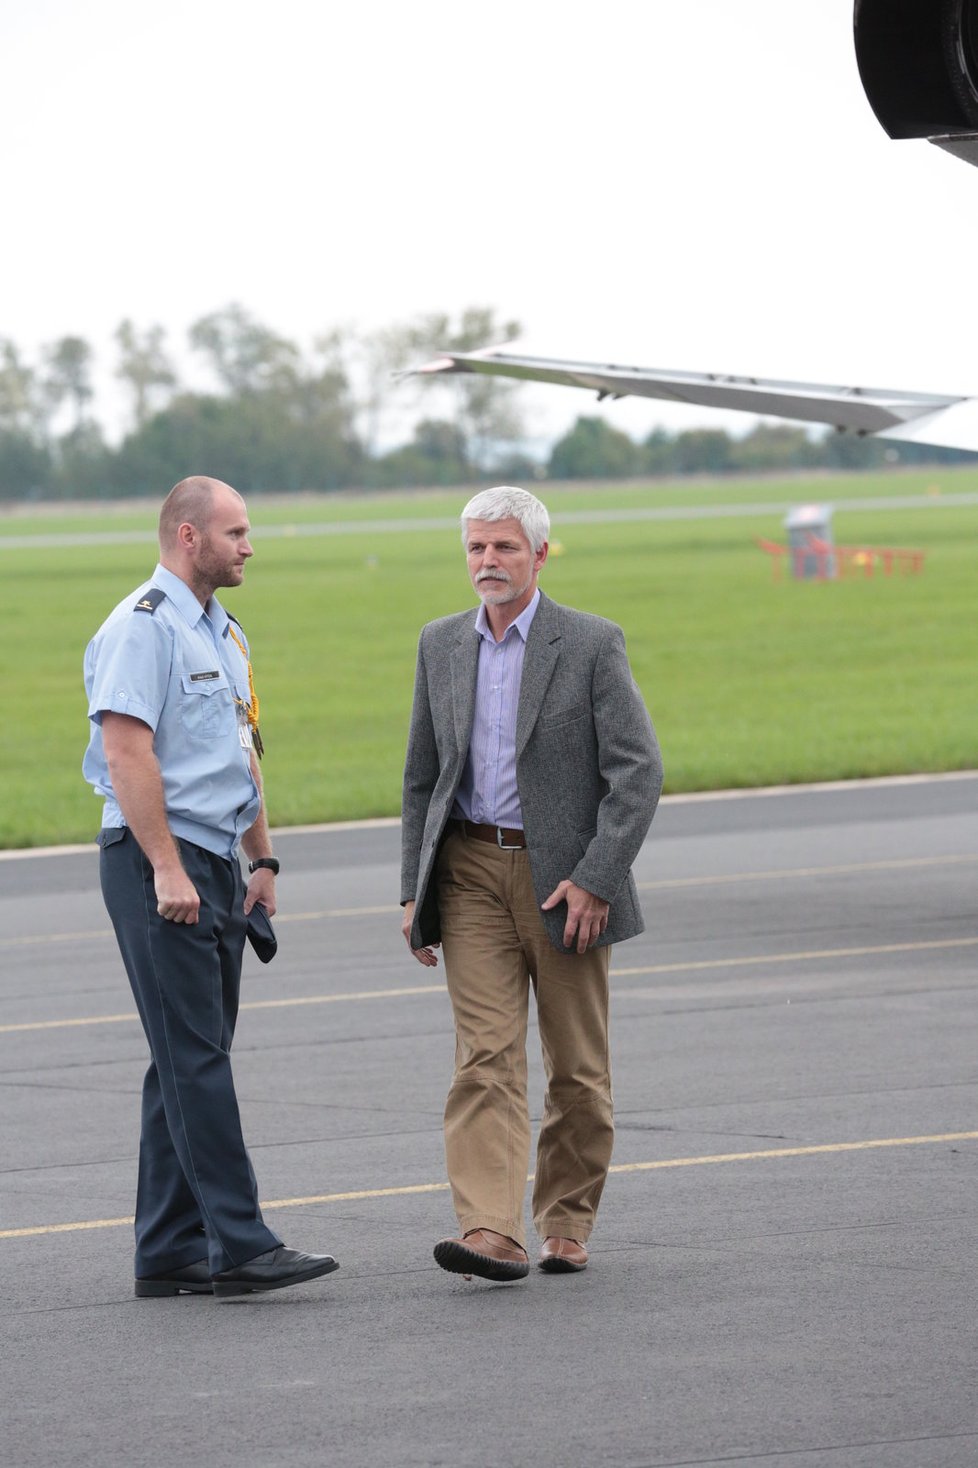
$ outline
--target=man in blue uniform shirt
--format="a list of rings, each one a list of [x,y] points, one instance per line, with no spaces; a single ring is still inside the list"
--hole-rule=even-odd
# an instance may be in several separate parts
[[[246,640],[215,597],[215,589],[240,585],[252,551],[245,502],[228,484],[195,476],[177,484],[163,503],[159,524],[160,561],[153,576],[115,608],[88,646],[84,666],[92,733],[82,768],[105,804],[99,839],[102,889],[150,1048],[151,1062],[144,1081],[136,1213],[135,1294],[150,1297],[184,1292],[232,1295],[281,1288],[328,1273],[338,1266],[332,1257],[288,1250],[264,1222],[240,1122],[229,1056],[237,1012],[246,916],[257,901],[274,915],[277,861],[272,855],[256,752],[257,716]],[[238,859],[239,844],[250,859],[246,890]]]

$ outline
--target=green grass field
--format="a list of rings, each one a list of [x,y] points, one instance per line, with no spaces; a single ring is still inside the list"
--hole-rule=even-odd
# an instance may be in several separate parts
[[[975,673],[978,660],[973,567],[978,507],[942,505],[942,497],[974,488],[972,472],[945,470],[887,475],[544,490],[561,553],[550,558],[541,582],[551,597],[616,619],[626,631],[632,664],[663,743],[668,791],[678,791],[974,767],[977,763]],[[431,528],[261,539],[262,526],[454,516],[464,501],[463,493],[250,501],[257,551],[242,589],[225,597],[250,636],[267,751],[264,765],[270,817],[274,825],[396,814],[418,631],[428,619],[474,603],[456,530]],[[0,520],[0,609],[3,613],[5,710],[0,729],[5,789],[0,808],[0,847],[90,840],[100,824],[100,805],[80,776],[87,732],[80,665],[87,640],[113,605],[153,570],[153,544],[4,549],[3,540],[33,534],[153,529],[156,509],[131,507],[7,516]],[[811,499],[834,504],[837,542],[921,546],[927,557],[922,575],[848,579],[831,583],[776,582],[755,537],[783,540],[782,506]],[[561,511],[686,504],[770,504],[772,513],[707,520],[561,525]],[[929,493],[933,509],[846,510],[849,499]]]

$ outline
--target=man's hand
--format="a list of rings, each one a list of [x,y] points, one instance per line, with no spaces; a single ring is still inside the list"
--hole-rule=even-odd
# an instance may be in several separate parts
[[[411,934],[415,905],[416,901],[412,900],[404,904],[404,916],[402,921],[401,930],[409,948],[418,962],[425,966],[437,967],[438,961],[434,949],[441,945],[435,944],[415,950],[411,945]]]
[[[194,925],[199,921],[200,896],[181,864],[158,867],[154,869],[154,884],[160,917],[173,922]]]
[[[568,913],[563,936],[563,944],[567,948],[576,947],[578,953],[583,953],[596,942],[607,927],[609,903],[578,886],[569,879],[564,879],[542,905],[544,911],[552,909],[562,901],[567,901]]]
[[[275,874],[268,868],[259,868],[249,877],[244,900],[244,911],[246,915],[251,911],[256,902],[261,902],[267,910],[269,917],[274,916],[276,908]]]

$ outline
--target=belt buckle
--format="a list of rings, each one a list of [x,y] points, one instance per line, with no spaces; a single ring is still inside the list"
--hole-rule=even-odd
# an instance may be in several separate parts
[[[520,846],[509,846],[504,843],[503,838],[503,828],[496,826],[496,834],[497,844],[501,850],[513,850],[524,849]]]

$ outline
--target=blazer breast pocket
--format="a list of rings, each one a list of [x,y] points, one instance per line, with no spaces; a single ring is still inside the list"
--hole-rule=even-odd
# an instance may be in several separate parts
[[[591,703],[585,701],[541,715],[539,721],[540,727],[548,731],[591,717]]]

